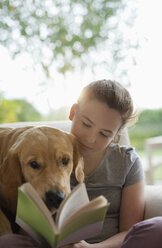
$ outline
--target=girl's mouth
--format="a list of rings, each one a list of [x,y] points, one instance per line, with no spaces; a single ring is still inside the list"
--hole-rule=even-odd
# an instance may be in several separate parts
[[[81,149],[86,150],[92,150],[92,148],[88,146],[84,145],[84,144],[79,142]]]

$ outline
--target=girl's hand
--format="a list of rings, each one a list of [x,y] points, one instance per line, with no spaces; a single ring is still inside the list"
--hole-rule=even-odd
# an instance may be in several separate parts
[[[87,242],[83,240],[77,243],[65,246],[61,247],[62,248],[91,248],[95,246],[92,244],[87,243]]]

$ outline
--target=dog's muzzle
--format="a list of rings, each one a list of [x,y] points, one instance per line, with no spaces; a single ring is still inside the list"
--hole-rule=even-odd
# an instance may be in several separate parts
[[[45,193],[45,202],[48,208],[51,209],[58,209],[61,203],[65,197],[65,193],[64,193],[60,191],[49,191]]]

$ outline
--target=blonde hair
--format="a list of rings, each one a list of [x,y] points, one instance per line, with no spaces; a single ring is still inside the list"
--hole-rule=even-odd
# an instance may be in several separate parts
[[[121,117],[122,123],[120,130],[124,128],[127,124],[137,120],[137,113],[134,113],[134,108],[132,99],[130,94],[127,89],[117,82],[116,81],[108,80],[102,79],[104,80],[100,80],[92,82],[83,88],[83,89],[78,99],[78,103],[80,103],[85,100],[95,98],[102,102],[106,103],[108,107],[113,109],[119,112]]]

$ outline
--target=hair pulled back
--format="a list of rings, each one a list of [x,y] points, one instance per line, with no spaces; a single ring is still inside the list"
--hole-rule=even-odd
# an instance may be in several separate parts
[[[108,80],[102,79],[104,80],[100,80],[92,82],[83,88],[79,98],[78,99],[78,103],[81,103],[83,99],[84,101],[90,99],[95,98],[100,101],[106,103],[108,107],[113,109],[119,112],[120,116],[121,116],[122,124],[120,129],[122,129],[126,124],[130,123],[130,121],[136,120],[136,114],[135,116],[134,111],[133,102],[131,96],[127,89],[117,82],[116,81]]]

